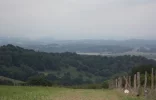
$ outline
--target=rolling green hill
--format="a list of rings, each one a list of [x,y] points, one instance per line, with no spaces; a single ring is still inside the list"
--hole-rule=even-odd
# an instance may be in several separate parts
[[[79,55],[75,53],[66,52],[64,53],[53,53],[37,52],[33,50],[23,49],[23,48],[11,45],[6,45],[8,46],[4,46],[0,47],[0,76],[8,77],[14,79],[23,81],[27,81],[38,85],[43,84],[48,85],[44,83],[46,82],[51,82],[55,84],[68,85],[75,85],[89,83],[96,83],[101,82],[108,79],[113,76],[124,72],[129,72],[133,67],[141,65],[150,65],[148,64],[156,65],[156,62],[153,60],[147,59],[143,57],[137,56],[121,56],[115,57],[95,56]]]
[[[24,84],[25,82],[13,79],[2,76],[0,76],[0,85],[6,85],[4,84],[13,85]]]

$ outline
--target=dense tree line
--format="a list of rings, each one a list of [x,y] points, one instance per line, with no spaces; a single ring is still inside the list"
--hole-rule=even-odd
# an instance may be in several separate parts
[[[74,67],[79,72],[89,73],[95,76],[98,76],[104,78],[101,81],[105,80],[116,74],[123,72],[128,72],[135,66],[143,65],[147,65],[151,64],[152,65],[156,65],[156,63],[154,60],[150,60],[143,57],[137,56],[123,56],[113,57],[97,56],[93,56],[79,55],[75,53],[66,52],[64,53],[53,53],[37,52],[33,50],[29,50],[19,47],[11,45],[6,45],[8,46],[4,46],[0,47],[0,76],[3,76],[15,79],[20,80],[39,85],[42,84],[48,84],[52,83],[54,84],[71,85],[75,84],[73,85],[88,83],[92,83],[92,80],[84,80],[84,76],[80,75],[74,78],[71,77],[73,76],[69,73],[71,72],[65,74],[61,77],[57,77],[55,74],[51,74],[49,73],[46,75],[39,72],[50,71],[55,71],[59,72],[63,68]],[[41,84],[37,82],[40,80]],[[87,77],[92,77],[88,75]]]

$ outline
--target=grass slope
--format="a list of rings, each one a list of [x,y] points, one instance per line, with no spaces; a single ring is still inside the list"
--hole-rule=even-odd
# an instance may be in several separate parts
[[[12,79],[7,77],[1,76],[0,75],[0,80],[4,81],[3,80],[5,81],[9,81],[13,83],[18,84],[25,83],[23,81],[17,80]]]
[[[143,100],[143,99],[135,97],[128,96],[124,94],[118,92],[114,90],[96,90],[78,89],[68,89],[64,88],[48,87],[24,87],[18,86],[20,87],[6,86],[0,86],[0,100]]]

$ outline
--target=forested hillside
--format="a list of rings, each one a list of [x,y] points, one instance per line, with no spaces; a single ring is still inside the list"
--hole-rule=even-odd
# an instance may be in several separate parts
[[[88,83],[96,82],[100,82],[109,78],[113,76],[114,75],[125,72],[129,72],[133,67],[141,65],[150,65],[148,64],[156,65],[156,63],[154,60],[150,60],[143,57],[138,56],[122,56],[114,57],[92,56],[87,56],[79,55],[75,53],[71,53],[67,52],[63,53],[54,53],[36,52],[33,50],[29,50],[18,47],[11,45],[6,45],[8,46],[4,46],[0,47],[0,76],[8,77],[14,79],[18,80],[31,82],[35,84],[36,81],[39,80],[51,82],[56,84],[67,85],[72,85]],[[39,84],[41,83],[36,83]]]

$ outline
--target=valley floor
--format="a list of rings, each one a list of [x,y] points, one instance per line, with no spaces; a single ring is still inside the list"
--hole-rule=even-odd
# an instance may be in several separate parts
[[[143,99],[131,96],[126,95],[116,91],[117,90],[99,90],[75,89],[60,88],[48,87],[29,87],[15,86],[17,87],[9,86],[0,86],[0,100],[143,100]]]

